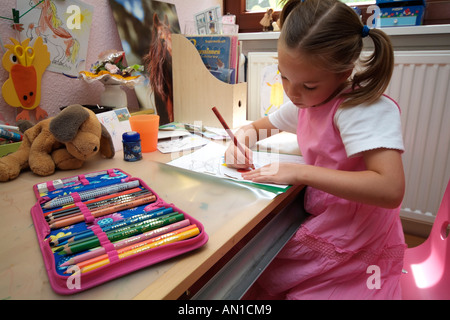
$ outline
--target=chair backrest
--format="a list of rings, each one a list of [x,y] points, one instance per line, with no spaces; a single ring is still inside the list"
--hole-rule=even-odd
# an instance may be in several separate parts
[[[404,266],[406,273],[402,274],[401,281],[403,299],[450,299],[450,236],[449,232],[450,222],[450,180],[443,197],[430,233],[425,242],[418,246],[406,250],[405,257]]]
[[[450,232],[450,180],[447,185],[446,190],[443,197],[439,208],[429,237],[433,243],[439,247],[449,245],[450,237],[449,230]],[[450,253],[447,251],[449,259],[450,257]],[[450,268],[450,259],[448,264]]]
[[[433,255],[441,265],[440,269],[441,277],[439,289],[435,289],[439,291],[443,289],[443,285],[448,287],[444,290],[448,290],[446,295],[448,298],[448,293],[450,290],[450,180],[448,183],[434,222],[432,229],[428,238],[431,251]],[[432,270],[428,271],[432,273]]]

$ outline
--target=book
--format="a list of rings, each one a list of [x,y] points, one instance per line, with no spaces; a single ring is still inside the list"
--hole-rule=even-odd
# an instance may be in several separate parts
[[[208,35],[204,36],[187,36],[187,39],[191,41],[199,53],[206,67],[215,77],[224,82],[232,84],[235,84],[237,79],[238,55],[238,37],[235,35]]]

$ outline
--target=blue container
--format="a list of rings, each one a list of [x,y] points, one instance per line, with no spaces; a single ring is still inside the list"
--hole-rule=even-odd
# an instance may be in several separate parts
[[[417,1],[388,0],[377,0],[376,3],[379,7],[381,12],[380,21],[380,26],[382,27],[405,26],[422,25],[425,9],[425,0]]]
[[[142,159],[141,144],[140,134],[138,132],[132,131],[130,132],[125,132],[122,136],[123,148],[124,160],[134,162],[132,161],[137,161]]]

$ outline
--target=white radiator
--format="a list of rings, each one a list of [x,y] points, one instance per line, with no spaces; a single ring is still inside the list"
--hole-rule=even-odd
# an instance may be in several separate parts
[[[403,133],[406,151],[403,156],[406,176],[406,189],[401,214],[411,219],[422,221],[433,222],[448,181],[450,177],[450,51],[400,51],[395,53],[395,67],[393,76],[386,93],[398,102],[402,110]],[[254,120],[261,117],[261,101],[260,94],[262,71],[266,66],[276,63],[277,52],[257,52],[248,54],[248,120]]]

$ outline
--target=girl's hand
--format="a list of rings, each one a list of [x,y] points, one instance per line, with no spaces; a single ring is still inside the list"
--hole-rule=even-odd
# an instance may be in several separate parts
[[[242,147],[245,149],[245,156],[232,142],[225,153],[225,163],[226,163],[228,167],[232,168],[241,169],[246,169],[252,167],[253,163],[253,153],[250,149],[245,146]]]
[[[247,169],[253,167],[253,153],[249,148],[255,145],[257,141],[268,137],[280,131],[270,123],[268,117],[264,117],[240,128],[235,134],[236,138],[244,149],[245,155],[231,142],[225,153],[225,162],[229,167],[239,169]],[[261,138],[260,132],[264,133]]]
[[[248,172],[242,173],[242,177],[246,180],[250,180],[254,182],[279,184],[296,185],[301,184],[301,183],[297,175],[306,166],[301,164],[291,163],[282,163],[276,162],[269,165]]]

